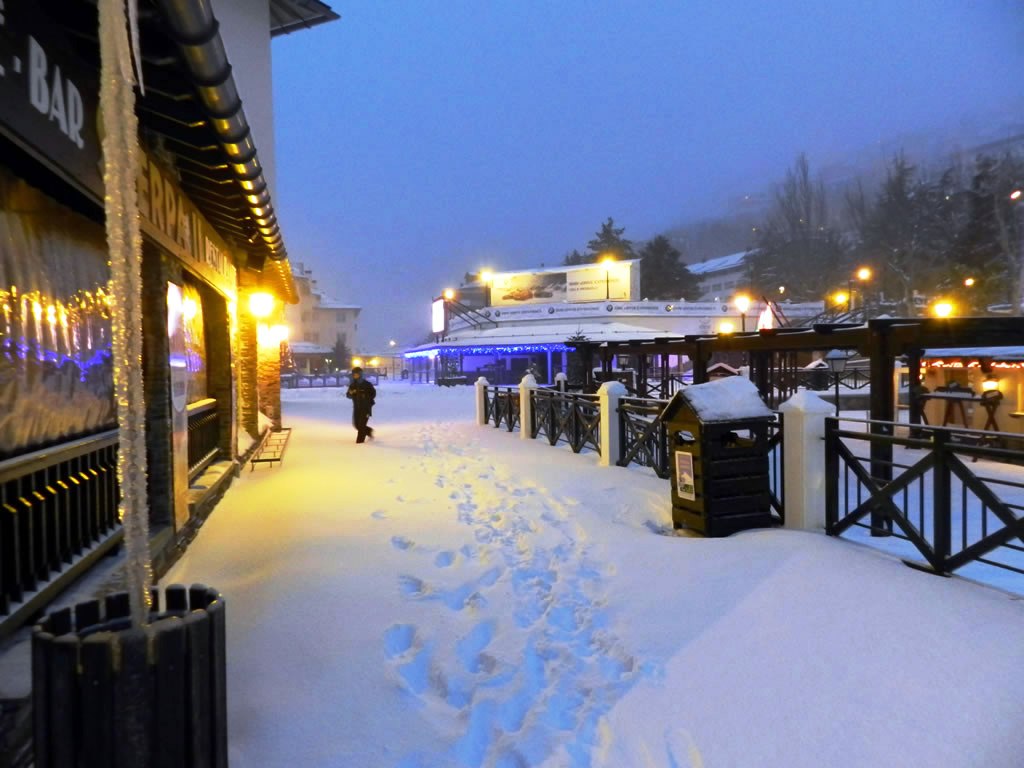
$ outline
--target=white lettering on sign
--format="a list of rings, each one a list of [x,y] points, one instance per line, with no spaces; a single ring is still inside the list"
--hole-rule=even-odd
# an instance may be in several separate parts
[[[46,52],[34,37],[29,36],[29,75],[28,82],[30,102],[35,109],[48,117],[50,121],[56,122],[62,133],[80,149],[84,147],[84,140],[80,134],[84,123],[84,112],[81,94],[71,79],[62,77],[59,66],[54,66],[51,75]]]

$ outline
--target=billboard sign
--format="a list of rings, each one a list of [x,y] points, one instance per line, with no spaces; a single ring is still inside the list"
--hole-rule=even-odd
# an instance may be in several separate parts
[[[431,329],[434,334],[442,334],[447,333],[448,327],[448,316],[446,302],[442,297],[434,301],[432,305],[431,320]]]
[[[637,298],[639,291],[639,261],[616,261],[608,264],[593,264],[542,270],[496,273],[493,278],[491,290],[491,306],[510,306],[541,303],[613,301],[629,301]]]

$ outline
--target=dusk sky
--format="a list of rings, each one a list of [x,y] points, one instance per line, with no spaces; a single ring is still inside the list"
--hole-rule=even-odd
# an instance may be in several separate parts
[[[803,150],[814,167],[910,133],[949,136],[985,120],[1019,123],[1024,113],[1024,11],[1019,0],[861,0],[857,2],[713,2],[709,0],[654,2],[479,0],[327,0],[342,20],[273,43],[278,186],[276,201],[290,258],[313,268],[322,287],[337,299],[362,306],[359,352],[383,351],[389,337],[411,346],[429,331],[429,300],[469,271],[554,266],[573,248],[582,249],[608,215],[634,240],[644,240],[693,219],[721,212],[729,198],[770,188]]]

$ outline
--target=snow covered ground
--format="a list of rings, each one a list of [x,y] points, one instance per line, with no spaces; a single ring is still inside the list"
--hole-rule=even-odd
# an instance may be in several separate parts
[[[222,589],[228,601],[230,738],[232,767],[625,766],[1013,766],[1024,762],[1024,601],[982,585],[922,574],[881,553],[815,533],[759,530],[716,541],[663,535],[670,527],[669,486],[646,469],[598,468],[596,457],[473,424],[473,390],[386,383],[379,388],[372,443],[355,445],[349,405],[339,390],[286,391],[285,422],[294,429],[283,466],[249,472],[232,488],[164,583],[201,581]]]

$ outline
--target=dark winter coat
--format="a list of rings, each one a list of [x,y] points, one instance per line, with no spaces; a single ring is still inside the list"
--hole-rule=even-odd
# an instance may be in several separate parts
[[[364,412],[368,415],[372,415],[372,407],[375,403],[375,387],[368,381],[364,378],[353,378],[347,390],[346,396],[353,401],[353,405],[354,411],[360,412]]]

